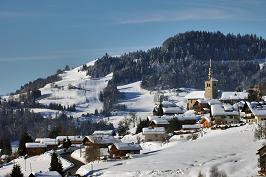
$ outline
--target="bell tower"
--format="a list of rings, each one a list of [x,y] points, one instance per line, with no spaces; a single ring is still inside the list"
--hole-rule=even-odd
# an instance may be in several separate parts
[[[207,99],[213,99],[217,98],[218,94],[218,88],[217,90],[218,80],[214,78],[213,79],[212,73],[213,75],[212,70],[212,63],[210,58],[210,63],[208,76],[208,80],[205,81],[205,92],[204,97]]]

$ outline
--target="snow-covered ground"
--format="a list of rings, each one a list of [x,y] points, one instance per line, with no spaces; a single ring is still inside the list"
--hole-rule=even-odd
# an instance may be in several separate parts
[[[11,173],[14,163],[20,165],[22,173],[25,175],[23,176],[29,176],[31,172],[49,171],[49,168],[51,160],[51,156],[49,152],[48,152],[39,156],[35,156],[27,158],[26,160],[22,157],[14,160],[8,164],[0,168],[0,175],[1,177]],[[72,164],[64,159],[62,158],[59,159],[61,160],[63,167],[63,169],[65,169],[69,168]]]
[[[256,154],[257,149],[259,149],[262,143],[261,141],[254,141],[254,126],[246,125],[246,126],[224,130],[206,130],[204,135],[195,140],[185,141],[179,141],[177,137],[167,144],[160,146],[151,145],[151,149],[150,153],[145,153],[131,159],[125,160],[118,160],[103,162],[98,162],[90,163],[81,167],[77,172],[82,175],[89,174],[93,166],[94,175],[106,176],[127,177],[154,176],[152,177],[163,176],[173,176],[196,177],[200,171],[208,176],[209,171],[211,167],[216,166],[221,170],[223,170],[231,177],[247,177],[256,176],[258,171],[257,162],[258,157]],[[147,152],[147,147],[143,146],[146,152]]]

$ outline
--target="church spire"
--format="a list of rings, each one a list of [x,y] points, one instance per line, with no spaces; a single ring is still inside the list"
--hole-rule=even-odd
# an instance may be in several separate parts
[[[212,67],[211,58],[210,60],[210,64],[209,68],[208,79],[211,80],[212,78]]]

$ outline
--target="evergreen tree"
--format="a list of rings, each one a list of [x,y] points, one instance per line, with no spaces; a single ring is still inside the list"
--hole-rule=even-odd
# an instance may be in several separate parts
[[[12,171],[10,175],[12,177],[23,177],[23,172],[22,174],[21,169],[19,165],[15,164],[14,165]]]
[[[123,136],[127,134],[129,129],[129,123],[125,120],[123,120],[119,122],[118,125],[117,131],[120,136]]]
[[[33,142],[32,137],[31,139],[31,135],[30,137],[25,131],[21,137],[19,145],[18,150],[19,155],[22,156],[26,154],[26,148],[25,144],[29,142]]]
[[[62,164],[60,160],[59,158],[58,160],[58,156],[54,151],[51,156],[50,168],[48,169],[51,171],[56,171],[61,174],[62,174],[63,170]]]
[[[2,149],[2,154],[11,155],[12,154],[12,150],[10,140],[9,138],[3,138],[5,139],[0,139],[0,149]]]
[[[142,133],[142,129],[149,126],[149,120],[147,119],[145,120],[140,120],[140,122],[137,126],[136,130],[136,134],[140,133],[141,131]]]

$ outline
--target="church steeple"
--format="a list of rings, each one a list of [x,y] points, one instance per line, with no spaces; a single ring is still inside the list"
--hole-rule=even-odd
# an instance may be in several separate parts
[[[211,80],[212,78],[212,62],[210,58],[210,64],[209,68],[208,79]]]
[[[218,93],[218,92],[217,86],[218,82],[219,81],[214,78],[213,77],[212,64],[212,60],[210,59],[209,71],[208,76],[208,80],[205,81],[205,93],[204,95],[206,99],[215,99],[217,97]]]

